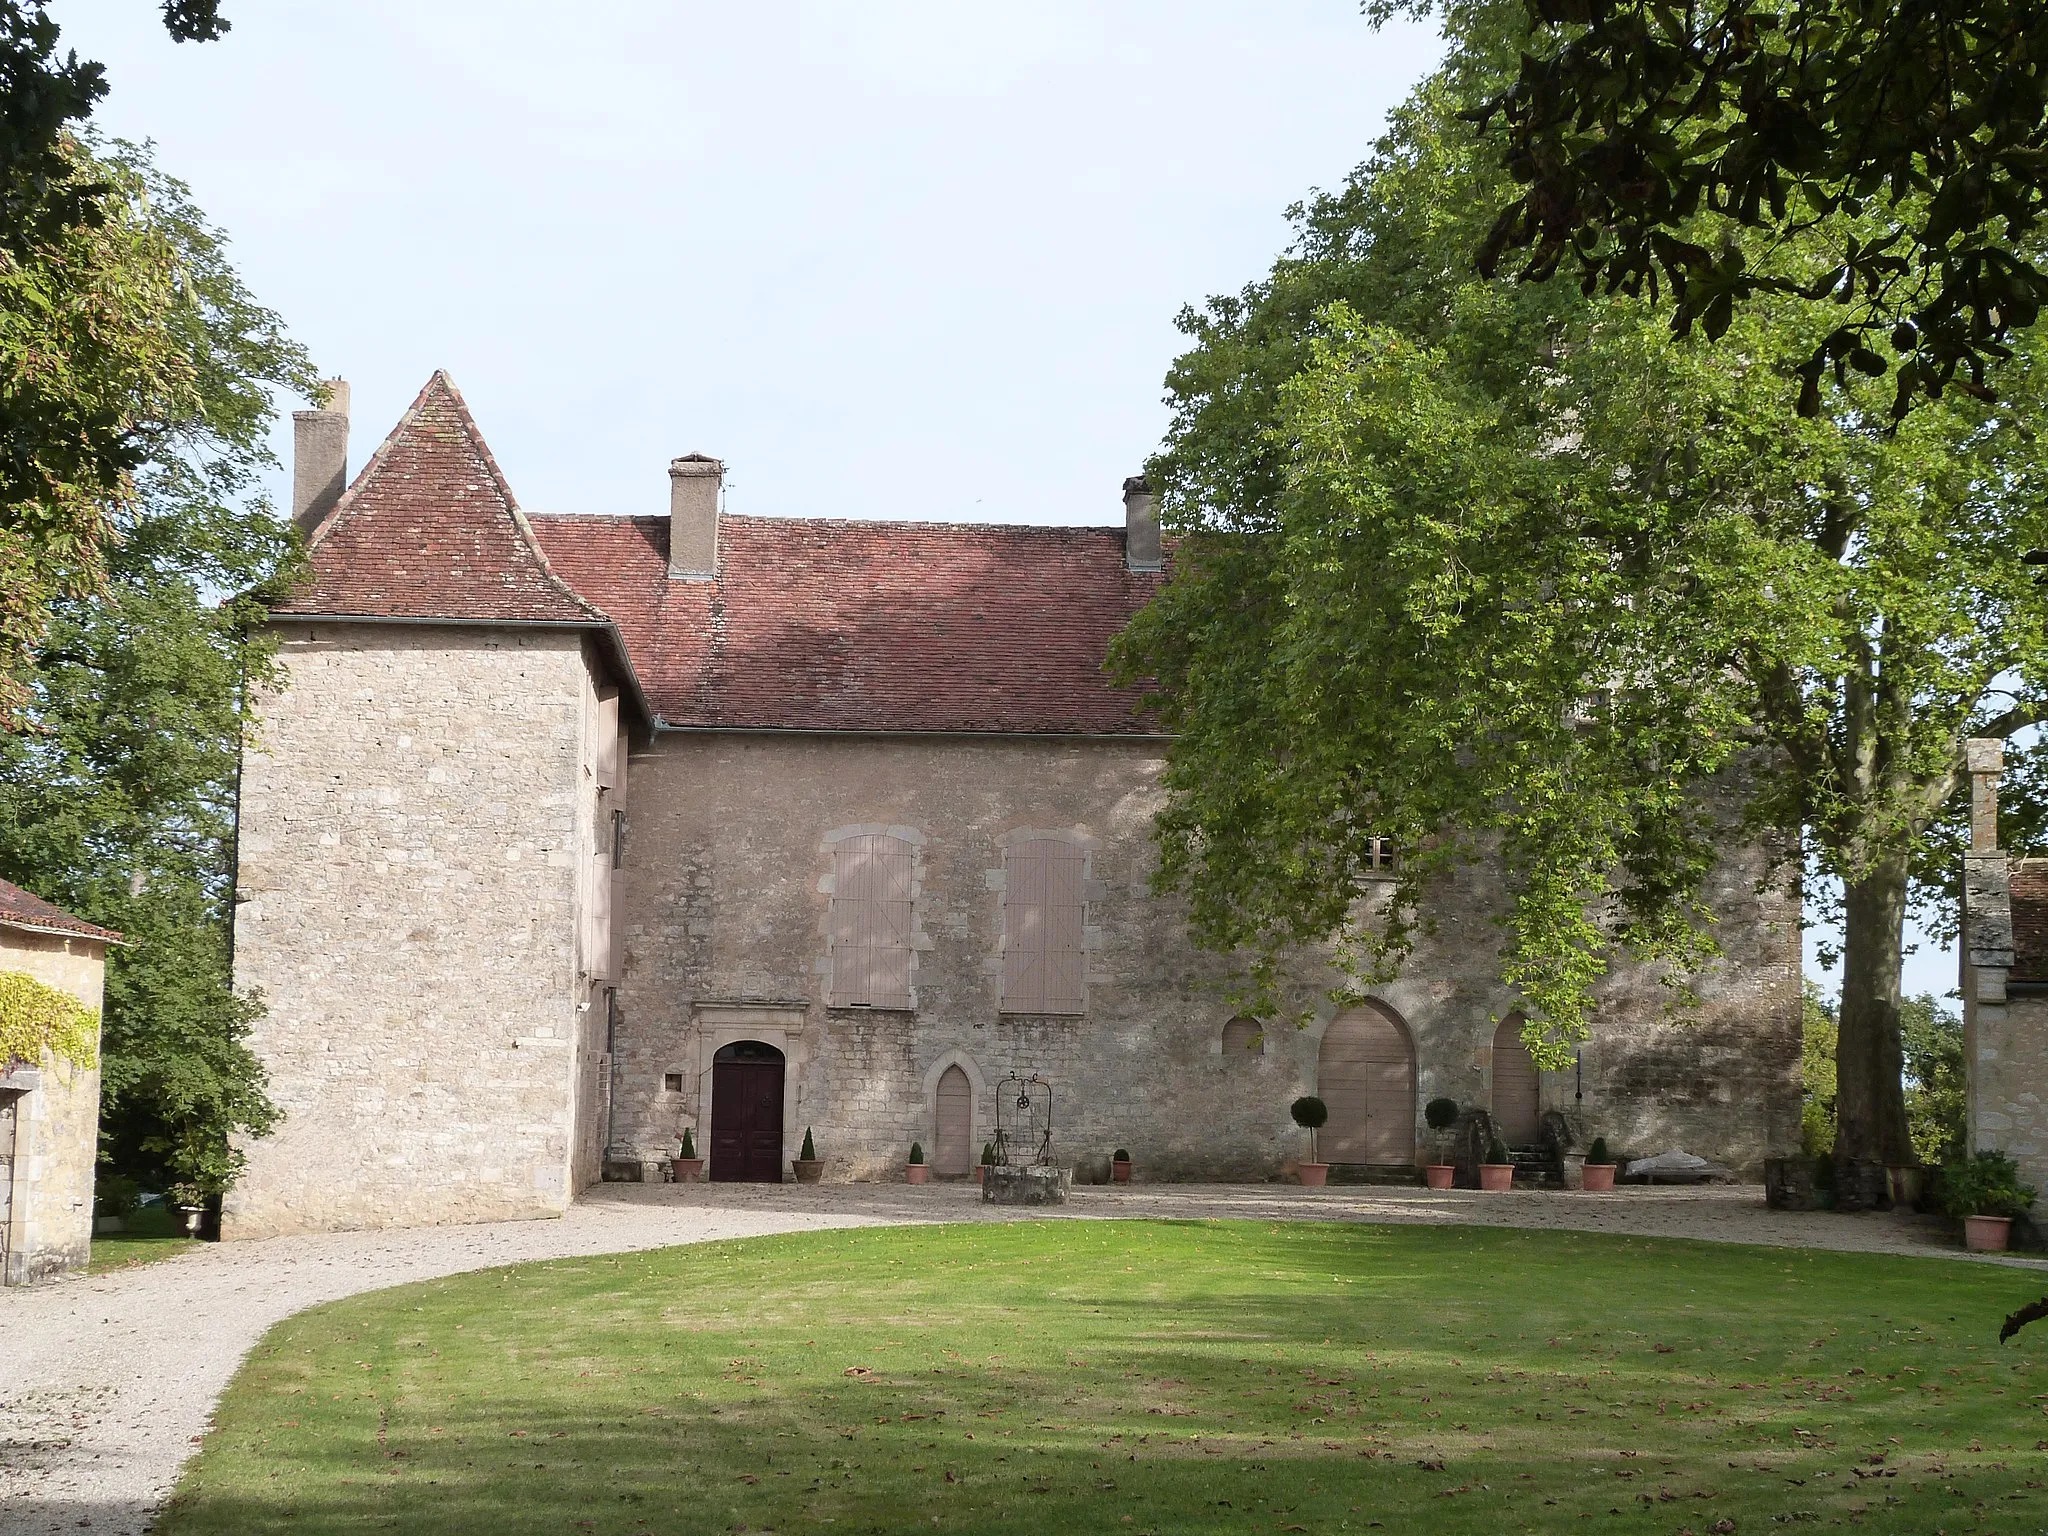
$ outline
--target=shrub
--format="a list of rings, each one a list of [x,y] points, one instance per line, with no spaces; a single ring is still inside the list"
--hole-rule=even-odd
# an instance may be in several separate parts
[[[996,1166],[997,1160],[993,1141],[984,1143],[980,1160],[983,1166]]]
[[[2035,1189],[2020,1183],[2015,1163],[2002,1152],[1982,1151],[1964,1161],[1945,1166],[1941,1182],[1942,1205],[1949,1215],[1959,1217],[1974,1215],[2015,1217],[2024,1213],[2035,1201]]]
[[[141,1188],[137,1180],[117,1174],[102,1174],[96,1178],[94,1194],[96,1214],[124,1218],[132,1216],[139,1207]]]
[[[913,1166],[922,1165],[924,1161],[924,1154],[920,1143],[914,1141],[909,1154],[908,1163]]]
[[[684,1159],[693,1159],[697,1156],[694,1147],[692,1130],[686,1127],[683,1132],[681,1146],[680,1157]]]
[[[1297,1098],[1290,1107],[1290,1114],[1296,1124],[1311,1131],[1319,1129],[1327,1123],[1328,1115],[1327,1105],[1319,1098],[1311,1095]]]
[[[802,1145],[801,1160],[810,1161],[816,1160],[816,1155],[811,1128],[807,1127]]]
[[[1113,1161],[1118,1162],[1130,1162],[1130,1156],[1127,1150],[1123,1148],[1117,1148],[1113,1154]]]
[[[1508,1148],[1496,1133],[1490,1140],[1487,1155],[1487,1162],[1497,1165],[1508,1164],[1511,1160]]]
[[[1440,1132],[1450,1128],[1456,1121],[1460,1111],[1456,1101],[1447,1097],[1439,1097],[1429,1101],[1425,1107],[1425,1121],[1430,1129]]]
[[[1597,1136],[1590,1146],[1585,1159],[1586,1163],[1593,1165],[1611,1165],[1613,1161],[1604,1136]]]

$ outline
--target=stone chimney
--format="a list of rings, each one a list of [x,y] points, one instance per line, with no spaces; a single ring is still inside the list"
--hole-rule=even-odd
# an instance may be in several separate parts
[[[346,486],[350,389],[345,380],[326,380],[326,396],[320,408],[294,413],[294,447],[292,517],[302,534],[308,535],[335,505]]]
[[[717,539],[723,471],[722,461],[697,452],[673,459],[669,468],[671,483],[670,511],[671,525],[670,578],[680,580],[706,580],[714,578],[717,568]]]
[[[1157,572],[1163,569],[1161,534],[1154,495],[1144,475],[1128,477],[1123,483],[1123,496],[1126,514],[1126,569],[1135,572]]]
[[[1992,852],[1998,848],[1998,805],[1999,783],[2002,774],[2004,741],[2000,739],[1973,738],[1966,741],[1966,764],[1970,777],[1970,851],[1975,852]]]

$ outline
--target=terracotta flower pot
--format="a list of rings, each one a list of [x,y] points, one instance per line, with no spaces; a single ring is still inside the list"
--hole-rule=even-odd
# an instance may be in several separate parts
[[[1503,1192],[1511,1190],[1515,1168],[1513,1164],[1501,1164],[1481,1163],[1479,1167],[1480,1188],[1484,1191]]]
[[[1454,1187],[1455,1166],[1446,1164],[1431,1164],[1424,1167],[1427,1188],[1446,1190]]]
[[[1131,1181],[1132,1169],[1132,1164],[1129,1159],[1113,1161],[1112,1166],[1113,1181],[1125,1185]]]
[[[1964,1218],[1966,1247],[1969,1251],[2000,1252],[2009,1249],[2011,1218],[1985,1215],[1971,1215]]]
[[[697,1182],[701,1180],[705,1159],[676,1157],[673,1161],[674,1178],[677,1183]]]
[[[797,1182],[804,1184],[816,1184],[821,1181],[824,1164],[824,1159],[805,1159],[799,1158],[792,1160],[792,1166]]]
[[[1304,1162],[1297,1165],[1298,1174],[1302,1187],[1324,1187],[1327,1183],[1329,1164],[1317,1162]]]
[[[1615,1187],[1616,1164],[1584,1164],[1582,1188],[1588,1192],[1611,1192]]]
[[[906,1181],[914,1185],[921,1185],[927,1183],[930,1175],[930,1165],[921,1163],[905,1165]]]
[[[975,1183],[980,1184],[984,1182],[987,1169],[987,1165],[977,1164],[974,1169],[973,1175]]]

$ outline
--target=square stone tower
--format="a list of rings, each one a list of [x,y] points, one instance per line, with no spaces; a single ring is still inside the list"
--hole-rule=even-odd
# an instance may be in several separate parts
[[[252,1037],[283,1118],[274,1134],[247,1147],[248,1171],[224,1206],[224,1237],[556,1215],[596,1172],[603,1152],[607,1026],[616,971],[609,913],[613,855],[630,732],[649,723],[617,630],[555,575],[451,381],[438,372],[345,494],[320,506],[319,491],[342,471],[301,464],[313,580],[272,612],[281,648],[279,685],[264,692],[242,774],[236,945],[237,985],[261,990],[268,1010]],[[301,455],[346,450],[328,410],[301,414]]]

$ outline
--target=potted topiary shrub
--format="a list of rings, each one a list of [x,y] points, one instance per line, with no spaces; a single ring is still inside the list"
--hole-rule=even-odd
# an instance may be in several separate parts
[[[1485,1191],[1502,1192],[1512,1189],[1514,1167],[1507,1148],[1496,1133],[1490,1141],[1486,1159],[1479,1167],[1480,1188]]]
[[[1614,1188],[1616,1169],[1604,1136],[1595,1138],[1588,1150],[1583,1170],[1582,1189],[1588,1192],[1611,1192]]]
[[[996,1154],[993,1142],[985,1142],[979,1161],[974,1171],[975,1180],[978,1184],[985,1182],[986,1173],[988,1169],[996,1165]]]
[[[1424,1167],[1427,1186],[1432,1189],[1449,1189],[1453,1187],[1455,1167],[1445,1160],[1444,1149],[1445,1134],[1455,1123],[1459,1114],[1459,1105],[1447,1096],[1430,1100],[1424,1110],[1425,1120],[1432,1134],[1433,1149],[1437,1160]]]
[[[1944,1168],[1941,1181],[1943,1205],[1950,1215],[1963,1219],[1966,1247],[1972,1251],[1995,1252],[2009,1248],[2011,1220],[2034,1204],[2035,1190],[2019,1182],[2016,1166],[2010,1157],[1996,1151],[1980,1151],[1966,1161]]]
[[[680,1152],[673,1162],[675,1179],[678,1183],[698,1181],[702,1177],[703,1161],[696,1153],[692,1130],[686,1127],[683,1131]]]
[[[1297,1166],[1301,1185],[1308,1187],[1321,1187],[1327,1184],[1328,1165],[1317,1159],[1316,1132],[1327,1122],[1328,1112],[1326,1104],[1319,1098],[1311,1095],[1298,1098],[1289,1108],[1295,1124],[1309,1131],[1311,1159]]]
[[[1114,1182],[1122,1184],[1131,1182],[1132,1166],[1130,1156],[1126,1149],[1119,1148],[1114,1151],[1112,1162],[1112,1176]]]
[[[926,1163],[921,1143],[913,1142],[905,1169],[907,1182],[917,1186],[929,1182],[930,1168]]]
[[[824,1165],[823,1160],[817,1157],[811,1129],[807,1127],[802,1145],[801,1155],[793,1161],[793,1168],[797,1181],[804,1184],[814,1184],[820,1182]]]

